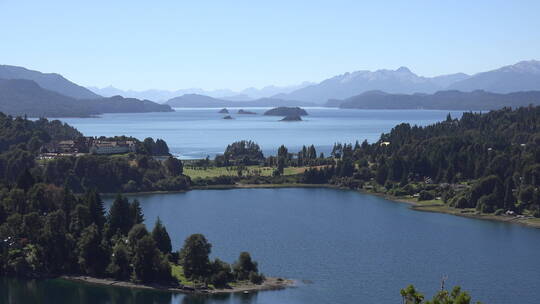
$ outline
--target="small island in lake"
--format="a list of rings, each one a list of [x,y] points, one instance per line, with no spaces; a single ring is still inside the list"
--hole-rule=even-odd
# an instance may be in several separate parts
[[[241,109],[236,113],[239,114],[243,114],[252,115],[256,115],[257,113],[249,111],[246,111],[242,109]]]
[[[228,114],[229,112],[227,108],[225,108],[221,109],[218,113],[223,114]]]
[[[278,107],[272,109],[265,112],[264,115],[273,116],[305,116],[309,114],[303,109],[299,107]]]
[[[224,116],[223,119],[229,120],[233,120],[234,118],[232,116],[228,115],[226,116]]]
[[[281,121],[291,122],[298,121],[302,121],[302,120],[301,116],[297,115],[289,115],[280,120]]]

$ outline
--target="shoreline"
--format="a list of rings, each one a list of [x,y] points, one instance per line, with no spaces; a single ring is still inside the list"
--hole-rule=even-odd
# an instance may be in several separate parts
[[[460,209],[451,207],[442,203],[423,204],[414,198],[398,197],[379,192],[370,191],[361,189],[350,189],[328,184],[314,184],[292,183],[286,183],[282,184],[243,184],[221,185],[195,186],[188,190],[170,191],[154,191],[127,193],[122,194],[127,196],[142,195],[162,194],[185,193],[192,190],[219,190],[242,189],[261,189],[284,188],[321,188],[354,191],[365,194],[377,196],[398,203],[404,203],[409,205],[411,209],[416,211],[440,213],[482,220],[488,220],[520,225],[532,228],[540,229],[540,219],[529,217],[523,217],[488,214],[477,214],[473,209]],[[105,196],[111,196],[114,194],[106,193],[101,193]]]
[[[540,229],[540,219],[525,217],[521,218],[514,216],[487,214],[479,214],[469,209],[460,209],[451,207],[443,203],[427,204],[423,204],[414,198],[398,197],[378,192],[369,191],[361,189],[350,189],[327,184],[296,184],[291,183],[287,184],[246,184],[222,185],[199,187],[194,187],[193,190],[216,190],[239,189],[264,188],[322,188],[355,191],[364,194],[377,196],[398,203],[403,203],[409,205],[411,210],[423,212],[429,212],[446,214],[481,220],[486,220],[502,222],[524,226],[531,228]]]
[[[514,216],[487,214],[476,213],[475,210],[470,209],[460,209],[451,207],[443,203],[438,203],[424,204],[412,198],[398,197],[382,193],[365,191],[363,190],[357,190],[360,192],[366,194],[378,196],[394,202],[408,204],[411,210],[422,212],[426,212],[439,213],[463,217],[481,220],[486,220],[502,222],[524,226],[531,228],[540,229],[540,219],[536,219],[531,217],[525,217],[521,218]]]
[[[267,277],[262,284],[258,285],[251,283],[240,282],[236,285],[229,288],[203,289],[199,289],[191,287],[183,287],[185,288],[165,286],[157,284],[141,284],[124,281],[120,281],[108,278],[98,278],[87,276],[77,276],[63,275],[58,278],[61,279],[76,282],[106,286],[151,290],[167,292],[187,294],[206,294],[210,295],[215,294],[223,294],[246,293],[263,291],[278,290],[294,287],[296,284],[294,280],[271,277]]]

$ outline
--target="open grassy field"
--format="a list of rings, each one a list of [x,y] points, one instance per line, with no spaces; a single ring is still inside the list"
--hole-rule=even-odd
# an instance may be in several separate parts
[[[189,176],[191,178],[208,178],[222,176],[238,176],[238,168],[234,166],[229,167],[209,167],[205,169],[201,168],[197,168],[187,167],[184,168],[184,174]],[[271,176],[273,172],[274,168],[269,167],[253,166],[246,166],[242,173],[243,176]],[[288,167],[284,169],[284,176],[293,175],[303,173],[307,167]]]

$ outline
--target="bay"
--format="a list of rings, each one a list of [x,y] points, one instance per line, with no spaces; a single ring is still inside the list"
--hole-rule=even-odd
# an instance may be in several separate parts
[[[228,303],[309,304],[328,303],[401,303],[400,289],[411,283],[429,296],[438,290],[442,276],[449,276],[445,286],[460,285],[473,295],[473,299],[492,304],[515,303],[537,303],[540,298],[540,260],[537,255],[540,250],[540,230],[501,222],[485,221],[442,214],[412,211],[404,204],[392,202],[380,197],[345,190],[302,188],[273,189],[195,190],[184,193],[139,195],[129,197],[139,199],[144,212],[146,225],[151,229],[159,215],[169,231],[175,251],[180,248],[184,239],[192,233],[204,233],[213,245],[211,254],[232,263],[241,251],[249,251],[259,263],[261,271],[270,276],[280,276],[299,280],[299,287],[279,291],[268,291],[245,295],[191,296],[92,285],[56,280],[22,280],[1,278],[0,289],[10,291],[0,299],[7,303],[97,303],[194,303],[207,304]],[[107,206],[111,205],[111,199],[107,199]]]
[[[223,153],[227,145],[239,140],[252,140],[258,143],[266,155],[274,155],[280,145],[285,144],[291,152],[297,152],[305,145],[315,145],[318,152],[329,153],[336,142],[349,143],[366,140],[373,142],[378,140],[381,133],[390,131],[396,124],[405,123],[422,126],[444,120],[449,112],[455,118],[461,117],[462,112],[456,111],[426,110],[356,110],[319,107],[321,108],[305,108],[309,114],[299,122],[281,122],[282,117],[261,115],[270,108],[244,108],[244,110],[255,112],[257,115],[236,114],[239,108],[228,108],[234,120],[222,120],[223,114],[219,114],[217,108],[177,108],[175,112],[153,113],[106,114],[93,118],[62,118],[61,120],[74,126],[87,136],[105,136],[128,135],[142,140],[147,137],[162,138],[168,143],[171,153],[183,159],[203,158],[207,156],[213,158],[216,154]]]

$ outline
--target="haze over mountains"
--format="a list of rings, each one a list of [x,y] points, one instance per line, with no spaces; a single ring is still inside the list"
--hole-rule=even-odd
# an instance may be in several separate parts
[[[395,94],[432,93],[445,90],[457,90],[467,92],[478,90],[500,93],[540,90],[540,61],[530,60],[521,62],[490,71],[470,75],[459,73],[430,77],[419,76],[406,67],[401,67],[395,70],[384,69],[373,71],[357,71],[335,76],[317,83],[311,83],[305,82],[297,86],[281,87],[270,86],[262,89],[249,88],[238,92],[227,90],[206,91],[201,89],[190,89],[173,91],[151,90],[141,92],[129,91],[123,91],[110,87],[102,89],[92,88],[95,92],[105,96],[117,95],[130,96],[158,101],[163,101],[187,94],[204,95],[222,100],[239,101],[247,101],[266,97],[270,97],[277,100],[291,100],[324,104],[331,99],[344,99],[370,91],[376,90]]]
[[[272,96],[278,94],[284,94],[292,92],[296,90],[314,84],[310,82],[304,82],[298,85],[284,86],[283,87],[270,85],[259,89],[251,87],[240,91],[234,91],[229,89],[207,90],[196,88],[181,89],[173,91],[152,89],[140,91],[132,90],[123,90],[110,86],[102,88],[94,87],[87,87],[94,92],[102,96],[108,97],[118,95],[135,98],[152,100],[158,102],[165,102],[170,99],[188,94],[192,94],[203,95],[224,100],[239,101],[247,101]]]
[[[148,100],[141,100],[133,98],[123,98],[119,96],[106,98],[68,80],[59,74],[38,72],[15,66],[0,65],[0,110],[12,115],[47,116],[86,116],[112,112],[137,112],[172,111],[171,107],[243,107],[312,106],[316,105],[339,106],[346,108],[430,108],[470,110],[483,110],[506,106],[537,104],[537,93],[528,91],[540,91],[540,61],[531,60],[472,75],[460,73],[431,77],[418,76],[406,67],[401,67],[395,70],[357,71],[336,76],[315,84],[305,82],[298,86],[282,87],[269,86],[262,89],[249,88],[238,92],[227,90],[206,91],[198,89],[192,89],[173,91],[150,90],[131,94],[154,95],[154,100],[167,100],[165,105],[160,105]],[[134,96],[112,88],[105,88],[106,96],[115,95]],[[192,91],[223,96],[218,98],[196,93],[184,94]],[[521,94],[506,94],[513,92],[528,92]],[[182,93],[180,96],[168,97]]]
[[[324,103],[330,99],[344,99],[370,91],[377,90],[389,93],[411,94],[416,93],[432,93],[443,90],[459,90],[467,92],[477,90],[482,90],[501,93],[524,91],[540,90],[540,61],[530,60],[532,61],[523,61],[513,65],[490,71],[471,75],[461,73],[432,77],[424,77],[416,75],[407,68],[401,67],[395,70],[359,71],[336,76],[323,81],[318,84],[306,87],[287,94],[282,94],[275,96],[279,98]]]
[[[81,99],[88,99],[101,98],[101,96],[84,87],[78,85],[66,79],[61,75],[54,73],[43,73],[16,66],[4,65],[0,65],[0,79],[23,79],[35,81],[42,88],[59,93],[66,96]]]
[[[503,93],[522,91],[540,90],[540,61],[532,60],[528,61],[523,61],[491,71],[476,74],[466,79],[452,83],[448,88],[452,90],[469,91],[477,90],[479,89],[492,92]]]
[[[289,106],[316,106],[316,104],[310,102],[286,100],[274,98],[259,98],[254,100],[242,101],[235,101],[220,99],[198,94],[186,94],[169,100],[165,103],[172,107],[182,107],[186,108],[197,107],[266,107]]]
[[[71,82],[60,75],[51,73],[47,74],[14,66],[0,65],[0,112],[12,115],[26,115],[32,117],[83,117],[105,113],[155,112],[172,111],[168,105],[161,105],[148,100],[141,100],[117,96],[105,98],[94,93],[83,87]]]
[[[342,100],[330,100],[327,104],[327,106],[349,109],[421,109],[444,110],[468,110],[477,111],[499,109],[505,107],[516,107],[532,105],[540,105],[540,91],[528,91],[508,93],[502,94],[478,90],[470,92],[464,92],[452,90],[446,91],[439,91],[433,94],[425,94],[421,93],[409,94],[391,94],[380,91],[370,91]]]

